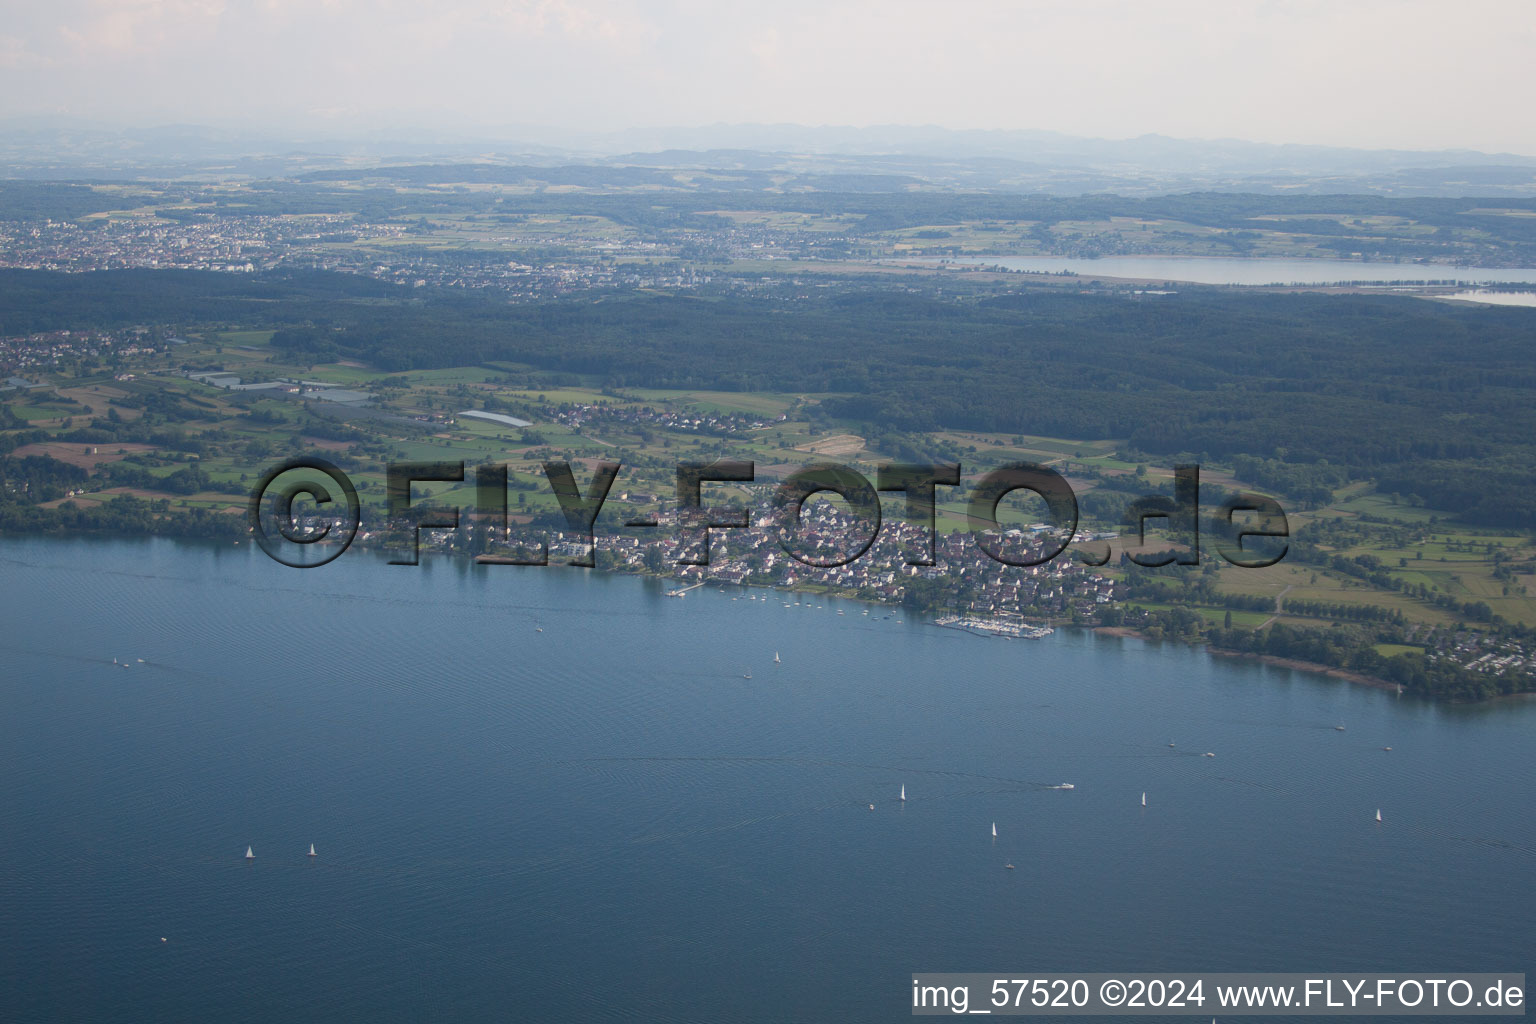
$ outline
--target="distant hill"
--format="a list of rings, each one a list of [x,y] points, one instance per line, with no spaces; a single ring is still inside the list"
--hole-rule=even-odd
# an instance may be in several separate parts
[[[562,167],[564,177],[603,187],[665,181],[674,170],[749,172],[755,187],[772,174],[800,180],[794,186],[846,191],[899,191],[914,184],[933,188],[1074,195],[1111,191],[1129,196],[1197,191],[1414,196],[1536,196],[1536,157],[1460,150],[1385,150],[1144,136],[1120,140],[1081,138],[1053,132],[954,130],[930,126],[816,127],[793,125],[717,125],[695,128],[655,128],[596,134],[515,125],[468,137],[432,131],[293,136],[192,125],[127,128],[85,122],[27,119],[0,120],[0,176],[35,179],[126,180],[176,177],[253,179],[436,164],[482,164],[481,181],[505,181],[532,168]]]

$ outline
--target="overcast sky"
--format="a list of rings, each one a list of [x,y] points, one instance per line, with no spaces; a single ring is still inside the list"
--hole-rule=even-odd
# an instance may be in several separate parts
[[[813,125],[932,124],[955,128],[1043,129],[1116,139],[1144,134],[1417,149],[1454,147],[1536,154],[1536,11],[1530,0],[1147,0],[992,3],[966,0],[782,0],[748,4],[717,0],[187,0],[0,0],[0,116],[67,115],[94,119],[290,127],[296,130],[425,125],[456,129],[529,123],[593,131],[650,126],[788,122]]]

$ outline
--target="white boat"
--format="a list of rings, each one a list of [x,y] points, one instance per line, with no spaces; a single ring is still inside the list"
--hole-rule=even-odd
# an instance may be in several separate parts
[[[776,650],[774,657],[774,664],[780,664],[781,662],[780,655]]]
[[[868,805],[870,811],[874,811],[874,804],[872,803]]]
[[[1203,756],[1210,758],[1214,758],[1216,755],[1212,752],[1206,752]]]
[[[1380,809],[1378,808],[1375,815],[1375,821],[1380,824],[1383,821]]]
[[[1146,807],[1146,794],[1143,792],[1141,795],[1141,805],[1143,808]]]
[[[249,860],[253,860],[254,858],[253,848],[248,845],[247,851],[245,855],[245,859]]]
[[[991,833],[993,838],[996,838],[998,834],[997,831],[995,822],[993,822],[991,828]]]
[[[1339,732],[1345,731],[1345,725],[1341,723],[1335,727],[1335,731],[1341,731]]]
[[[899,800],[906,801],[904,783],[901,787]]]
[[[317,856],[315,848],[312,842],[309,847],[308,856],[311,857],[315,857]]]
[[[1061,783],[1054,787],[1059,790],[1071,790],[1075,789],[1075,785],[1070,783]]]

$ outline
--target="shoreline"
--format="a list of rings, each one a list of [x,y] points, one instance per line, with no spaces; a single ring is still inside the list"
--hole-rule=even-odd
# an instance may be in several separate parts
[[[1205,643],[1200,645],[1213,656],[1254,661],[1264,664],[1327,676],[1370,687],[1395,691],[1399,689],[1400,684],[1353,670],[1297,659],[1274,655],[1232,650]],[[1109,636],[1147,638],[1139,631],[1131,627],[1119,626],[1092,626],[1094,632]]]
[[[696,582],[723,590],[727,588],[756,589],[785,594],[813,594],[853,602],[924,620],[931,625],[940,626],[936,619],[944,614],[934,609],[916,611],[899,602],[888,601],[833,586],[819,584],[783,586],[768,582],[730,581],[707,578]],[[1198,644],[1212,655],[1252,660],[1282,668],[1308,672],[1384,690],[1397,690],[1400,684],[1357,671],[1299,659],[1222,648],[1203,641]],[[199,546],[222,547],[229,536],[205,536],[170,533],[124,534],[113,531],[93,531],[82,536],[66,537],[51,531],[0,533],[2,539],[86,540],[100,542],[137,542],[163,540],[178,544],[189,543]],[[1151,639],[1135,627],[1096,625],[1045,616],[1035,617],[1020,616],[1020,623],[1028,627],[1050,629],[1079,628],[1107,636]],[[587,567],[590,572],[677,582],[678,577],[632,567]],[[451,557],[467,555],[469,564],[523,564],[502,556],[445,551]],[[1485,702],[1511,696],[1536,699],[1536,690],[1486,696]],[[1455,700],[1416,693],[1435,703],[1475,704],[1484,702]],[[981,636],[1000,636],[952,626],[941,627]],[[250,539],[248,535],[232,542],[237,547]],[[360,550],[370,550],[367,545],[359,545]]]
[[[1320,674],[1379,689],[1398,691],[1399,684],[1352,670],[1335,667],[1319,663],[1271,655],[1237,651],[1207,645],[1207,649],[1212,655],[1231,658],[1251,660],[1275,666]]]

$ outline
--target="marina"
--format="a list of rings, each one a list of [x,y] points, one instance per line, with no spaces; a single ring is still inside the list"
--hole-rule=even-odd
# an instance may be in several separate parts
[[[984,636],[994,636],[1018,639],[1040,639],[1051,635],[1054,631],[1053,627],[1016,621],[955,616],[945,616],[934,620],[934,624],[943,627],[962,630]]]

